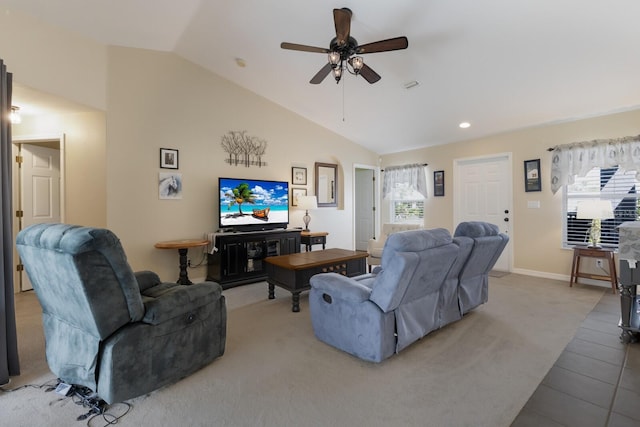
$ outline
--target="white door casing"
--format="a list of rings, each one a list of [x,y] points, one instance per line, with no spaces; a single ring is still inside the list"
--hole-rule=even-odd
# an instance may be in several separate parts
[[[499,227],[500,231],[510,236],[510,241],[495,265],[494,269],[502,271],[512,271],[512,265],[512,184],[512,167],[511,152],[484,157],[459,159],[454,160],[454,213],[455,225],[464,221],[484,221],[495,224]]]
[[[353,192],[353,212],[354,248],[357,250],[367,250],[368,240],[374,237],[376,233],[377,217],[378,213],[376,208],[377,198],[376,177],[377,171],[376,167],[363,165],[354,165],[353,174],[353,181],[354,185]]]
[[[24,140],[14,139],[14,144],[18,147],[19,155],[22,159],[17,172],[14,176],[13,190],[15,194],[14,198],[15,210],[22,212],[22,217],[15,221],[14,230],[16,232],[32,224],[41,223],[63,222],[64,211],[63,207],[64,194],[63,187],[64,173],[63,158],[64,136],[57,138],[25,138]],[[16,275],[14,282],[18,284],[21,291],[33,289],[24,271],[19,271],[16,267]],[[14,252],[14,262],[16,266],[21,262],[16,252]]]

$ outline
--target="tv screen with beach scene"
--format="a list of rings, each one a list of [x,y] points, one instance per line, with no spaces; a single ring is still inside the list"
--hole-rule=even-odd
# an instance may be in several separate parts
[[[250,179],[230,178],[219,178],[219,229],[233,229],[234,231],[265,230],[281,228],[287,228],[289,221],[289,195],[288,182]]]

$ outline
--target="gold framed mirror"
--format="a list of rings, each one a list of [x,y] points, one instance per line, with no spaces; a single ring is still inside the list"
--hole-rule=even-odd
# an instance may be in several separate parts
[[[317,203],[318,207],[326,207],[337,206],[338,194],[338,172],[336,164],[323,163],[315,162],[315,191],[317,199]]]

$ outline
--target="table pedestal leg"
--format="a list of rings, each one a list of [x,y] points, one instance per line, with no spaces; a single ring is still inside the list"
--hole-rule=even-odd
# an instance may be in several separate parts
[[[178,248],[179,254],[179,262],[180,270],[179,279],[176,281],[181,285],[189,285],[194,284],[189,280],[187,271],[188,261],[187,256],[188,248]]]

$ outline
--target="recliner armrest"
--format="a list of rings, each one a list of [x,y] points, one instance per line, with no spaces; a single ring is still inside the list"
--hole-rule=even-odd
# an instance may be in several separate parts
[[[323,273],[312,276],[310,280],[311,287],[317,290],[330,295],[330,297],[351,302],[361,302],[368,301],[371,293],[371,290],[357,281],[337,273]]]
[[[159,276],[155,272],[146,270],[144,271],[138,271],[134,273],[136,279],[141,293],[142,292],[147,289],[157,285],[161,283]]]
[[[145,303],[145,313],[142,321],[151,324],[156,325],[182,315],[190,315],[196,312],[198,308],[208,304],[221,298],[222,287],[217,283],[213,282],[204,282],[187,286],[176,285],[171,288],[157,297],[148,299]]]

